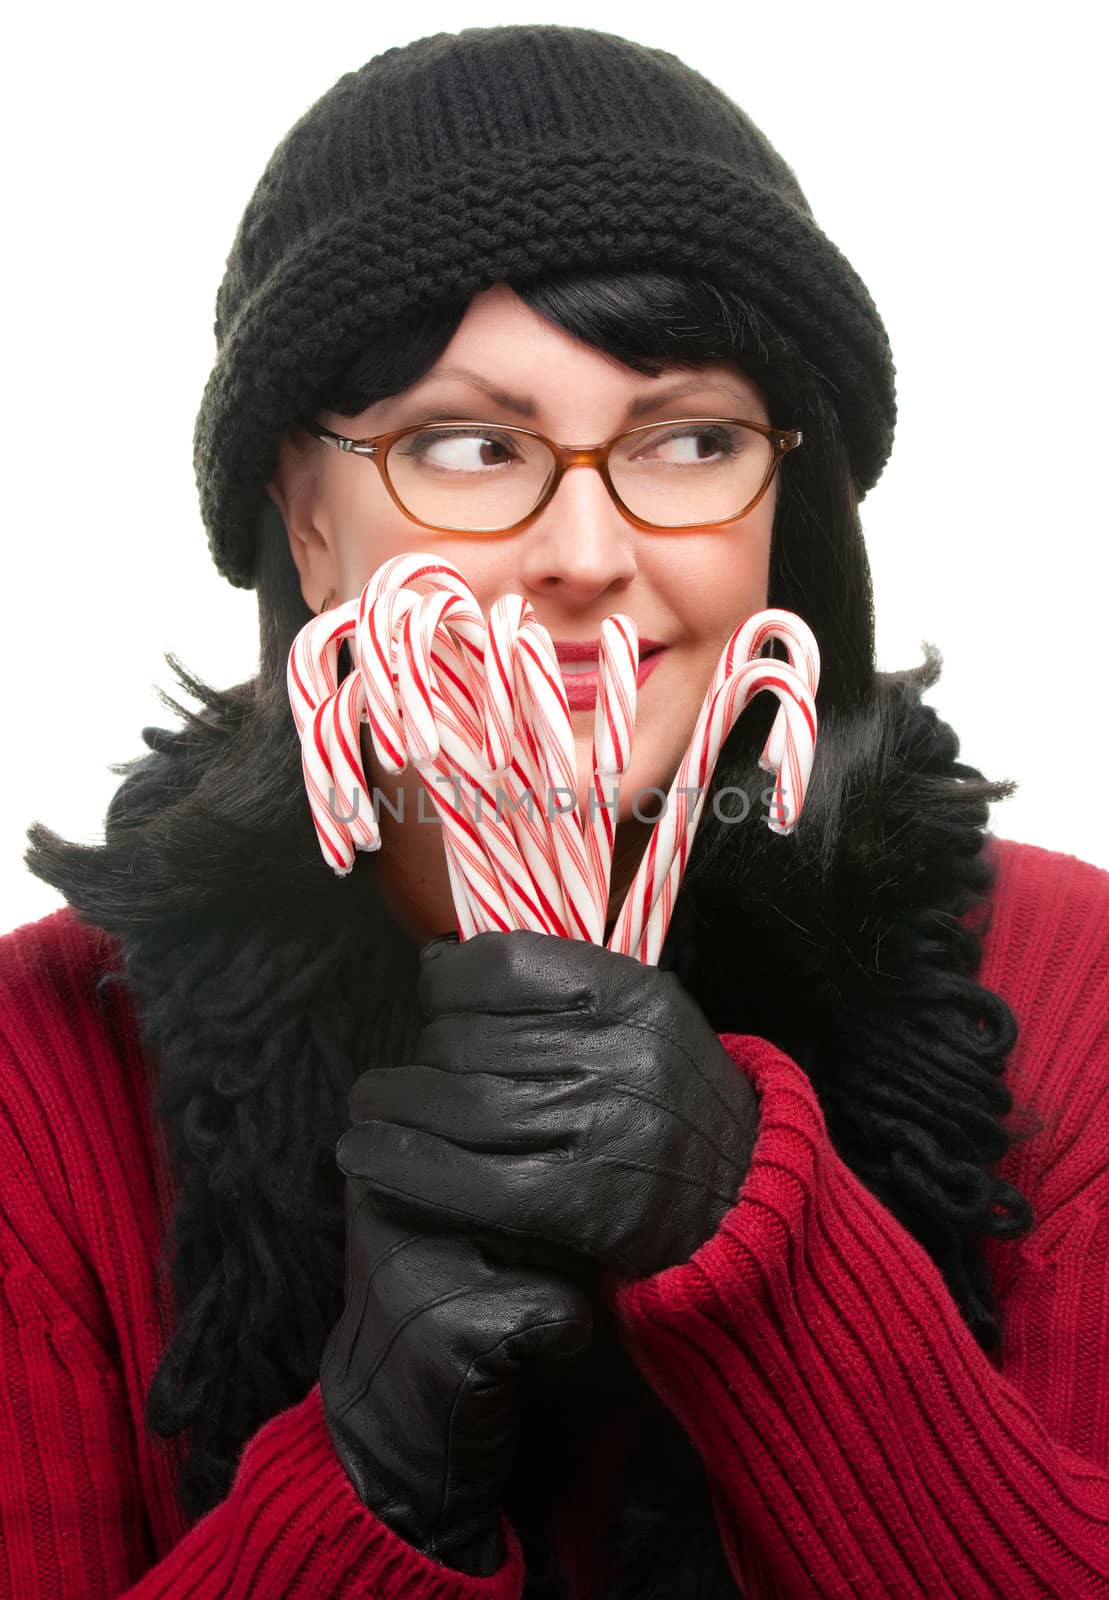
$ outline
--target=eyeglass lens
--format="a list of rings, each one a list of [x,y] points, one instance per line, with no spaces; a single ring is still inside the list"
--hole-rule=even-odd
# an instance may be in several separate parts
[[[387,469],[395,491],[413,516],[424,523],[466,531],[498,531],[525,519],[537,505],[552,478],[556,463],[552,452],[538,439],[506,429],[455,426],[426,428],[395,440],[387,459]],[[761,488],[772,459],[772,443],[763,435],[738,423],[697,421],[664,425],[626,435],[613,448],[608,465],[615,489],[629,511],[643,520],[669,528],[728,521],[743,512]]]

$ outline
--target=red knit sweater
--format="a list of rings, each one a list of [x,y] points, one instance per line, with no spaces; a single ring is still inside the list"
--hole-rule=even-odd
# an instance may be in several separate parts
[[[617,1291],[623,1337],[656,1392],[682,1424],[707,1464],[721,1538],[750,1600],[891,1596],[962,1600],[1092,1600],[1109,1592],[1109,874],[1065,854],[991,838],[1000,869],[980,980],[1010,1002],[1022,1030],[1008,1070],[1015,1097],[1042,1121],[1042,1132],[1009,1152],[999,1170],[1031,1198],[1039,1226],[1021,1242],[987,1246],[1004,1328],[1000,1355],[988,1359],[970,1336],[933,1261],[835,1154],[810,1082],[791,1059],[759,1036],[725,1035],[726,1046],[759,1091],[762,1118],[751,1171],[719,1232],[685,1263]],[[317,1387],[261,1427],[243,1450],[229,1497],[191,1527],[172,1493],[181,1444],[147,1437],[141,1416],[172,1316],[154,1266],[174,1198],[162,1128],[151,1128],[147,1071],[124,993],[93,988],[113,947],[64,908],[0,939],[0,1594],[25,1600],[116,1597],[269,1600],[510,1599],[523,1587],[520,1546],[506,1518],[503,1569],[487,1580],[460,1575],[414,1552],[361,1505],[332,1449]],[[568,1488],[560,1525],[578,1596],[597,1596],[607,1456],[596,1448]]]

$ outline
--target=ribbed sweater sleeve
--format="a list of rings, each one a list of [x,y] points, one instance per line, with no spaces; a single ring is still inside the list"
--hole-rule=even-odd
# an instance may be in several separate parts
[[[334,1600],[518,1600],[523,1584],[522,1554],[513,1528],[502,1518],[507,1556],[498,1574],[483,1580],[455,1572],[414,1551],[362,1506],[330,1443],[317,1383],[300,1402],[270,1418],[245,1444],[228,1497],[189,1529],[172,1496],[172,1462],[158,1457],[141,1423],[145,1383],[160,1346],[149,1291],[154,1167],[134,1073],[121,1068],[85,990],[92,978],[81,969],[84,937],[63,915],[6,937],[0,967],[0,1595],[5,1600],[232,1600]]]
[[[855,1600],[861,1596],[932,1600],[1092,1600],[1109,1596],[1109,1407],[1104,1374],[1109,1368],[1109,1223],[1104,1086],[1109,1079],[1109,1029],[1103,1004],[1099,1024],[1069,1041],[1089,1067],[1085,1173],[1072,1166],[1072,1194],[1050,1229],[1051,1272],[1039,1269],[1034,1252],[1010,1281],[1005,1303],[1008,1375],[996,1367],[972,1337],[931,1257],[837,1156],[811,1083],[796,1063],[771,1043],[749,1034],[722,1037],[760,1096],[760,1124],[752,1163],[736,1204],[714,1236],[690,1260],[637,1283],[612,1283],[613,1298],[627,1346],[661,1399],[681,1422],[705,1462],[720,1532],[734,1573],[752,1600]]]

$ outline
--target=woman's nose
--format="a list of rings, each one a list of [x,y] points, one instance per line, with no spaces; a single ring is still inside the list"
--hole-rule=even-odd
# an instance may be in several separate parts
[[[521,550],[521,578],[531,590],[586,602],[614,588],[626,588],[638,571],[635,549],[637,530],[615,503],[597,469],[589,467],[571,467],[566,471],[552,499],[531,527],[523,532]]]

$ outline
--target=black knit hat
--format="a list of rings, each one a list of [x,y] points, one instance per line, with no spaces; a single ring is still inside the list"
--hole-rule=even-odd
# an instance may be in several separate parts
[[[203,517],[217,568],[237,587],[250,588],[263,490],[276,465],[278,440],[385,324],[446,299],[466,301],[505,277],[525,281],[555,269],[659,267],[696,271],[751,298],[832,385],[860,497],[875,484],[890,453],[895,416],[893,363],[884,326],[862,281],[816,224],[792,170],[741,110],[707,79],[668,52],[593,30],[555,25],[518,25],[440,33],[386,51],[338,80],[289,131],[271,158],[239,225],[216,304],[217,356],[195,425],[194,461]]]

